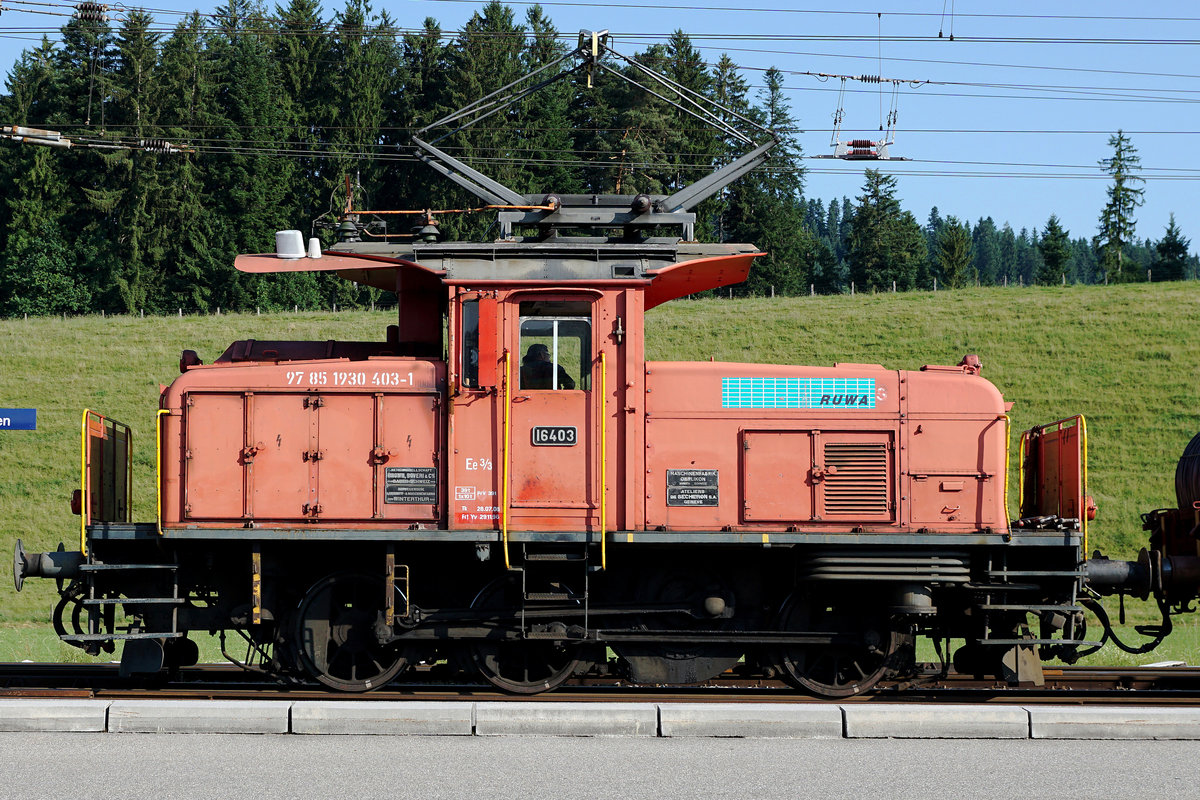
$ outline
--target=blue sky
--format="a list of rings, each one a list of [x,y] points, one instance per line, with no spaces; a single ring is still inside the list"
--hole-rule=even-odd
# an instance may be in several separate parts
[[[727,51],[756,88],[770,65],[783,69],[792,112],[803,130],[798,137],[807,157],[830,153],[831,120],[838,105],[838,79],[823,81],[802,73],[867,74],[908,81],[897,96],[897,132],[891,153],[913,161],[868,163],[807,159],[806,196],[827,199],[860,193],[865,165],[896,175],[902,204],[923,222],[934,204],[941,213],[973,221],[985,215],[1018,229],[1041,227],[1056,212],[1072,236],[1094,236],[1108,181],[1095,163],[1109,155],[1108,137],[1119,128],[1128,132],[1142,159],[1146,203],[1138,212],[1137,236],[1159,239],[1172,211],[1195,252],[1200,248],[1200,211],[1194,201],[1200,167],[1200,5],[1169,0],[1144,5],[1113,2],[968,2],[964,0],[877,2],[869,7],[822,0],[803,6],[784,0],[687,0],[683,3],[572,0],[541,3],[561,32],[609,28],[616,48],[630,55],[682,27],[711,63]],[[881,113],[890,103],[890,88],[850,81],[844,98],[842,138],[878,138]],[[56,30],[66,18],[30,13],[42,6],[5,3],[0,30],[0,62],[7,66],[45,30]],[[482,5],[474,0],[386,0],[375,7],[387,9],[402,28],[418,27],[430,15],[452,32]],[[155,0],[151,12],[169,29],[194,2]],[[520,18],[531,3],[511,3]],[[327,16],[341,6],[325,5]]]

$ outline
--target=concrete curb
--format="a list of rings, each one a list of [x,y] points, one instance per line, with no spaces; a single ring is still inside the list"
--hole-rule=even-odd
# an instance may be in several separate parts
[[[289,703],[267,701],[140,700],[112,701],[109,710],[108,732],[135,733],[241,733],[276,734],[290,732]]]
[[[845,723],[845,738],[942,738],[1017,739],[1030,738],[1029,712],[1026,708],[1014,706],[939,705],[893,704],[884,705],[857,704],[842,707]]]
[[[7,732],[104,732],[107,728],[108,701],[83,699],[23,698],[0,701],[0,731]]]
[[[390,735],[472,735],[474,731],[474,703],[381,701],[302,701],[291,705],[291,732],[298,734],[367,734]]]
[[[797,739],[918,738],[1137,740],[1200,740],[1200,708],[868,704],[756,703],[751,704],[536,702],[272,701],[115,700],[17,698],[0,700],[0,732],[197,733],[436,735],[479,736],[683,737],[790,738]]]
[[[843,721],[840,706],[821,704],[764,703],[758,704],[681,704],[659,704],[660,730],[659,735],[663,737],[716,737],[829,739],[843,737]]]
[[[1036,706],[1029,709],[1032,739],[1135,740],[1200,740],[1200,708],[1174,708],[1164,707],[1130,708],[1055,706]]]
[[[658,736],[658,706],[652,703],[486,702],[475,704],[475,733],[480,736],[495,735],[577,736]]]

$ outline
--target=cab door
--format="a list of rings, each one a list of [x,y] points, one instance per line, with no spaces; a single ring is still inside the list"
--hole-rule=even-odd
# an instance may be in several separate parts
[[[514,527],[535,530],[586,530],[593,517],[598,518],[597,399],[593,384],[598,371],[593,327],[597,297],[555,293],[518,295],[512,298],[508,318],[517,322],[509,326],[510,372],[510,457],[509,506]]]

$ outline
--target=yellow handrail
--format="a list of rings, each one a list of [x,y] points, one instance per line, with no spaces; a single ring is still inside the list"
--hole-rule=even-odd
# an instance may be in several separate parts
[[[1007,501],[1007,497],[1010,463],[1010,447],[1009,443],[1011,432],[1011,421],[1008,414],[1002,415],[1005,425],[1005,441],[1004,445],[1005,457],[1005,462],[1002,497],[1005,519],[1005,530],[1008,531],[1011,525],[1011,518],[1008,510]]]
[[[1087,433],[1085,417],[1080,413],[1078,417],[1080,429],[1081,451],[1082,455],[1081,460],[1081,484],[1080,515],[1083,544],[1083,560],[1086,561],[1088,557],[1088,515],[1087,500],[1088,496],[1087,479]]]
[[[86,531],[90,515],[88,453],[88,421],[91,413],[90,409],[85,409],[82,416],[81,439],[81,504],[80,515],[81,519],[80,532],[80,550],[83,555],[87,556]]]
[[[605,352],[601,351],[600,356],[601,386],[601,437],[600,458],[601,464],[600,475],[601,481],[600,504],[601,562],[601,571],[606,570],[607,510],[607,423],[606,356]]]
[[[162,435],[162,417],[170,413],[169,409],[159,409],[156,415],[156,488],[157,510],[156,522],[158,535],[163,535],[162,487],[162,450],[163,446]]]
[[[1027,455],[1027,444],[1029,431],[1023,431],[1019,440],[1018,457],[1019,466],[1018,477],[1018,517],[1021,518],[1024,514],[1024,509],[1023,505],[1024,499],[1025,462]]]
[[[506,569],[512,569],[509,552],[508,529],[508,515],[509,507],[508,498],[510,443],[511,391],[511,352],[506,348],[504,352],[503,415],[503,438],[501,490],[501,520],[504,561]]]

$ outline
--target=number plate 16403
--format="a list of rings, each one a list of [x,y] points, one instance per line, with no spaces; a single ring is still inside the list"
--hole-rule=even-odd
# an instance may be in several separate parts
[[[533,446],[575,446],[578,442],[578,434],[576,426],[534,426],[531,432]]]

